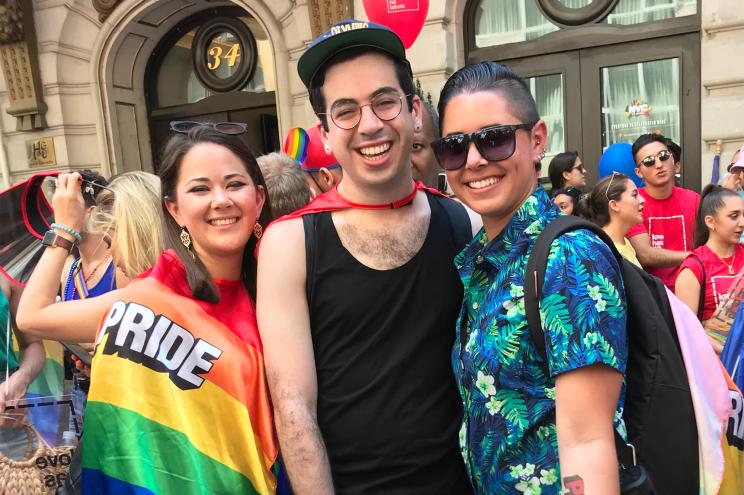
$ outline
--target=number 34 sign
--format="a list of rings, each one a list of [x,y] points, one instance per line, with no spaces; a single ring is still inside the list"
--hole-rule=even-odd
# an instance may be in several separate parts
[[[254,37],[248,28],[240,19],[228,17],[219,17],[211,20],[201,26],[196,33],[192,47],[192,56],[194,69],[198,78],[206,87],[215,92],[227,92],[239,90],[249,82],[255,70],[256,64],[256,46]]]

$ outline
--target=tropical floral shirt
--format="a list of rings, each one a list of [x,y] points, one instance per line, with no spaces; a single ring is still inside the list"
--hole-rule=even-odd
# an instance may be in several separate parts
[[[539,186],[496,238],[489,243],[483,229],[455,259],[465,290],[463,304],[457,325],[457,338],[451,359],[465,408],[460,435],[461,450],[476,493],[493,495],[508,494],[552,495],[561,493],[555,418],[555,377],[559,374],[602,362],[624,374],[627,358],[626,310],[619,267],[609,248],[593,234],[583,229],[562,235],[552,244],[543,287],[541,314],[551,377],[545,377],[542,359],[532,342],[525,313],[523,286],[528,255],[537,237],[548,223],[561,213]],[[615,417],[615,427],[625,436],[621,417],[624,397],[623,386]]]

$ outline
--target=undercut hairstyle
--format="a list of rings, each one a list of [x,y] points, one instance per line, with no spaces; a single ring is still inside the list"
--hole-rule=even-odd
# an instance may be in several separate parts
[[[705,216],[716,216],[720,210],[725,204],[725,200],[729,197],[740,197],[739,193],[727,188],[714,184],[709,184],[702,191],[698,210],[695,221],[695,227],[693,239],[693,244],[694,248],[704,245],[708,241],[710,232],[708,227],[705,223]]]
[[[163,248],[160,182],[156,175],[142,171],[132,171],[115,176],[108,185],[97,197],[97,202],[90,219],[90,233],[109,236],[116,247],[116,263],[128,278],[133,278],[154,265]]]
[[[682,150],[680,146],[672,140],[667,137],[665,141],[668,148],[672,154],[675,162],[676,163],[681,161],[682,154]]]
[[[196,253],[186,248],[180,240],[181,228],[167,210],[166,202],[176,201],[176,190],[181,164],[185,155],[195,146],[202,143],[212,143],[225,147],[240,159],[256,188],[262,187],[266,192],[266,185],[255,157],[245,142],[240,136],[224,134],[207,125],[196,125],[186,133],[173,133],[166,143],[161,160],[160,176],[163,199],[162,206],[164,225],[164,242],[166,249],[172,249],[184,265],[188,283],[194,298],[212,303],[219,302],[219,294],[210,274]],[[254,253],[257,242],[255,236],[251,235],[244,249],[241,273],[241,279],[254,301],[256,294],[256,261]],[[264,229],[273,217],[268,194],[267,195],[260,215],[256,220]]]
[[[271,198],[272,212],[276,218],[289,214],[305,206],[310,200],[311,194],[309,186],[299,165],[290,157],[284,153],[274,152],[269,154],[258,157],[257,161],[264,177],[267,189],[267,195]]]
[[[648,133],[649,134],[644,134],[638,137],[632,145],[632,152],[633,158],[637,165],[639,160],[636,155],[643,147],[649,144],[654,142],[658,142],[664,145],[668,148],[669,147],[667,138],[660,134]]]
[[[441,135],[439,125],[439,119],[437,111],[432,104],[429,103],[422,100],[422,105],[429,117],[431,121],[434,140],[440,139]]]
[[[605,226],[610,223],[609,201],[612,200],[618,201],[628,188],[628,180],[632,180],[627,176],[617,172],[612,175],[606,177],[597,183],[588,194],[582,195],[580,201],[580,210],[583,217],[601,227]]]
[[[487,91],[500,92],[508,103],[510,112],[523,123],[536,123],[540,118],[536,103],[525,82],[508,66],[492,62],[481,62],[476,64],[468,65],[455,72],[446,82],[441,92],[438,107],[441,134],[441,124],[444,119],[447,105],[451,99],[459,95]]]
[[[381,55],[390,60],[394,67],[396,77],[403,93],[406,97],[409,112],[411,112],[415,89],[410,65],[400,60],[396,59],[386,52],[372,47],[363,46],[350,48],[342,51],[329,58],[317,71],[311,81],[308,91],[310,102],[314,111],[325,131],[329,130],[327,114],[326,116],[326,101],[322,90],[328,69],[335,65],[352,60],[366,54],[372,53]]]
[[[553,189],[560,189],[564,187],[566,181],[562,174],[565,172],[570,172],[574,165],[578,157],[578,152],[574,151],[561,152],[553,158],[550,163],[548,168],[548,172],[551,183]]]

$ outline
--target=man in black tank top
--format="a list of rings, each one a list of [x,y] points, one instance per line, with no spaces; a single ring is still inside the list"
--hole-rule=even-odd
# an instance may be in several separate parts
[[[414,92],[411,72],[401,40],[386,27],[367,22],[347,21],[336,24],[309,47],[297,66],[320,122],[322,138],[345,170],[339,187],[321,196],[296,215],[266,230],[259,255],[257,310],[267,374],[282,454],[295,494],[471,494],[458,445],[458,431],[462,408],[450,365],[455,323],[463,291],[452,260],[472,235],[470,220],[463,206],[413,183],[410,162],[414,127],[421,127],[422,107]]]

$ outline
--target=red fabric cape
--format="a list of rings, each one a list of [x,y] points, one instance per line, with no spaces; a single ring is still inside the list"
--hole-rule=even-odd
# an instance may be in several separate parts
[[[323,194],[319,195],[304,207],[281,217],[273,221],[271,224],[310,214],[328,211],[335,211],[352,208],[369,209],[373,209],[378,210],[396,208],[409,203],[400,204],[400,201],[382,204],[362,204],[352,202],[342,197],[338,190],[338,184],[331,189]],[[414,181],[414,191],[426,191],[439,196],[448,197],[436,189],[427,187],[419,181]]]

